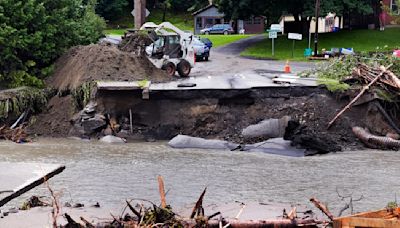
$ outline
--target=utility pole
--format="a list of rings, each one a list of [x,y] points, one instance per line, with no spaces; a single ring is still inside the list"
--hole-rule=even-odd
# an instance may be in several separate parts
[[[316,22],[315,25],[314,42],[314,56],[317,56],[318,50],[318,34],[319,22],[320,6],[320,0],[316,0],[315,7],[315,18]]]
[[[135,13],[134,11],[135,17],[134,16],[135,23],[135,29],[139,30],[141,26],[145,23],[146,17],[146,0],[134,0],[134,7]]]

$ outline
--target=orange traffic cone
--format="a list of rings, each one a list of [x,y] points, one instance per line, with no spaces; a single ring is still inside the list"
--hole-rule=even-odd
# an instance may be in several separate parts
[[[291,73],[291,68],[289,64],[289,61],[287,61],[285,66],[284,67],[284,72],[287,73]]]

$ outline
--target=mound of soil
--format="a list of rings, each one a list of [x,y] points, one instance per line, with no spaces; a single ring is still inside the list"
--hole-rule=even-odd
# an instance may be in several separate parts
[[[150,45],[150,44],[154,42],[150,39],[148,35],[144,34],[136,34],[132,33],[123,37],[122,41],[121,42],[118,46],[121,51],[129,52],[133,52],[136,54],[140,55],[144,55],[145,49],[145,47]]]
[[[49,100],[47,107],[42,113],[34,117],[31,121],[32,123],[28,126],[27,131],[30,134],[34,134],[42,136],[61,137],[67,136],[71,128],[70,121],[75,111],[73,107],[73,99],[71,95],[64,97],[55,96]]]
[[[86,46],[77,46],[72,48],[59,58],[55,64],[55,73],[47,80],[47,84],[51,87],[62,91],[76,88],[85,82],[104,80],[105,81],[131,81],[148,79],[153,82],[165,82],[173,79],[169,77],[162,70],[157,68],[143,55],[138,55],[132,52],[127,52],[119,50],[116,46],[109,44],[93,44]],[[127,45],[130,47],[133,45]]]

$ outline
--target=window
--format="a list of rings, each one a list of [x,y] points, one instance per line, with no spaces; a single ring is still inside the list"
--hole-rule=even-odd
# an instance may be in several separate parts
[[[249,20],[248,18],[245,22],[245,24],[253,24],[253,21],[251,17]]]
[[[400,10],[398,5],[397,2],[398,4],[397,0],[391,0],[391,4],[390,6],[393,13],[398,15],[400,14]]]
[[[255,17],[254,20],[254,24],[261,24],[261,17]]]
[[[197,17],[196,20],[196,24],[197,28],[203,28],[203,22],[202,17]]]

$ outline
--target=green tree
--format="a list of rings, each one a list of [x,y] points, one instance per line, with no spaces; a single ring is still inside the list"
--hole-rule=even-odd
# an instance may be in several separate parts
[[[95,4],[95,0],[89,0],[85,2],[80,0],[0,0],[0,81],[10,87],[15,87],[24,85],[33,86],[42,86],[44,82],[40,81],[51,72],[53,62],[67,49],[72,46],[96,42],[101,35],[105,25],[103,20],[95,14],[94,10]]]
[[[267,16],[268,19],[276,19],[283,15],[293,15],[296,23],[298,24],[299,31],[307,35],[310,24],[312,18],[315,14],[315,0],[219,0],[218,2],[220,11],[224,12],[228,19],[246,19],[252,16],[260,15]],[[320,16],[326,16],[329,12],[336,13],[341,16],[345,14],[356,13],[366,15],[373,12],[372,5],[379,0],[320,0]]]
[[[129,4],[128,0],[99,0],[97,5],[96,8],[96,12],[107,20],[113,21],[114,20],[118,19],[124,15]]]

